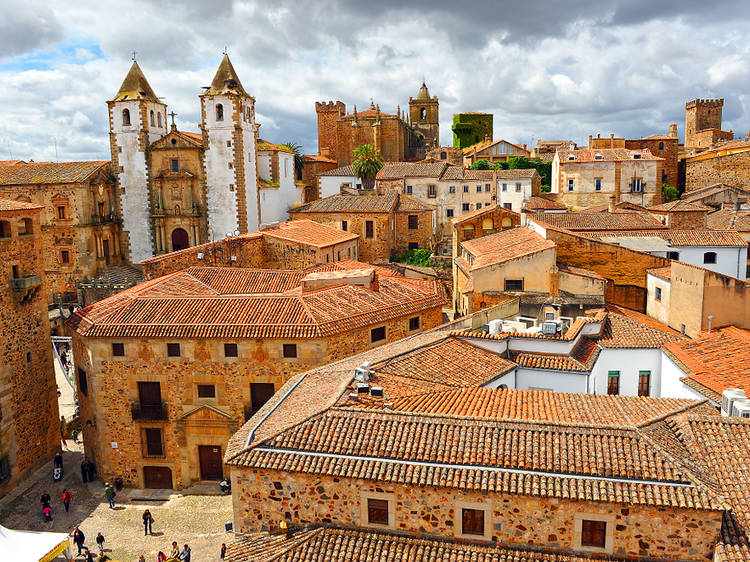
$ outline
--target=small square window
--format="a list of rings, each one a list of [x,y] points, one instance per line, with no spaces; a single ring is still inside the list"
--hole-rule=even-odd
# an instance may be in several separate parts
[[[464,185],[463,187],[463,191],[464,193],[468,193],[469,191],[469,187],[468,185]]]
[[[581,527],[581,546],[588,547],[605,548],[606,544],[606,536],[607,522],[605,521],[589,520],[583,519]]]
[[[388,500],[384,499],[367,498],[367,523],[371,525],[383,525],[387,526],[389,523],[389,504]]]
[[[466,535],[471,535],[484,536],[485,530],[485,511],[481,509],[462,508],[462,519],[461,534]]]
[[[481,209],[482,207],[482,203],[476,203],[475,208],[477,209]]]
[[[386,330],[385,325],[377,328],[373,328],[371,331],[371,341],[372,343],[385,340],[386,338]]]
[[[485,192],[490,192],[491,190],[491,184],[485,184]]]
[[[125,356],[125,354],[124,343],[112,343],[112,355],[114,356],[121,357]]]
[[[417,330],[420,328],[420,317],[414,317],[409,319],[409,329],[410,331]]]
[[[454,192],[455,194],[456,189],[454,185],[450,185],[452,186],[449,186],[449,193],[453,194]]]
[[[573,191],[574,189],[574,179],[568,179],[568,191]]]
[[[226,141],[226,146],[229,147],[231,147],[231,141],[229,140]]]
[[[476,185],[476,191],[477,193],[481,193],[482,191],[482,186],[483,185],[480,184]]]
[[[454,216],[454,211],[452,208],[448,208],[447,210],[446,208],[446,217],[450,218]]]
[[[370,220],[366,220],[368,221],[365,221],[365,238],[373,238],[374,236],[374,222]]]
[[[655,290],[655,300],[657,301],[661,301],[662,299],[662,289],[658,287]]]
[[[178,159],[171,159],[171,171],[174,172],[178,172],[179,170],[179,163]]]
[[[233,162],[229,161],[231,162],[228,162],[228,169],[233,169]]]
[[[178,343],[168,343],[167,346],[167,355],[170,357],[178,357],[181,355],[180,350],[180,344]]]
[[[418,215],[408,215],[408,229],[413,230],[418,229]]]
[[[515,186],[515,191],[517,192],[521,192],[522,186],[522,184],[520,183],[516,183]]]
[[[224,343],[224,357],[238,357],[238,345],[235,343]]]
[[[413,192],[413,186],[409,185],[407,185],[406,188],[406,194],[412,194]]]
[[[432,198],[436,197],[436,186],[434,185],[429,185],[428,188],[428,197]]]
[[[283,358],[297,358],[297,344],[283,344]]]
[[[215,398],[216,396],[215,386],[207,384],[198,384],[197,387],[197,394],[199,398]]]
[[[505,279],[504,283],[505,291],[523,291],[523,279]]]
[[[620,371],[611,370],[613,371],[608,371],[608,379],[607,394],[612,395],[619,395],[619,387]]]
[[[468,203],[463,203],[462,206],[462,210],[465,211],[469,211],[470,209],[470,204]]]

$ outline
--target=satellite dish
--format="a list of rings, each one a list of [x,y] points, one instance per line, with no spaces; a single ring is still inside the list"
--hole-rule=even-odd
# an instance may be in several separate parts
[[[234,236],[236,236],[240,235],[240,232],[237,228],[234,232]]]
[[[232,237],[232,233],[231,232],[227,232],[229,233],[226,233],[226,237]]]

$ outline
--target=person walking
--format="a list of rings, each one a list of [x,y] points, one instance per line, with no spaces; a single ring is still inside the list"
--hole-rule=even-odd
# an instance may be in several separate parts
[[[78,549],[78,556],[82,555],[83,544],[84,546],[85,537],[84,533],[76,526],[73,535],[73,539]]]
[[[100,558],[104,556],[104,546],[105,539],[101,532],[97,533],[96,541],[99,550]]]
[[[54,467],[62,469],[63,467],[63,457],[60,451],[59,451],[55,454],[54,459]]]
[[[44,504],[42,511],[43,511],[44,519],[45,522],[48,522],[52,520],[52,513],[51,508],[49,504],[45,505]]]
[[[51,502],[51,497],[48,491],[46,489],[41,496],[40,501],[43,509],[45,506],[49,506]]]
[[[190,562],[191,558],[191,550],[188,544],[184,544],[184,548],[183,549],[180,553],[178,557],[182,562]]]
[[[62,493],[62,501],[64,505],[66,513],[70,512],[69,511],[70,504],[72,500],[72,494],[69,490],[65,489],[64,489]]]
[[[88,460],[86,464],[86,467],[88,478],[90,482],[94,482],[96,479],[95,472],[96,474],[96,468],[94,462],[90,460]]]
[[[94,562],[94,557],[93,555],[88,548],[86,548],[84,554],[84,558],[85,562]]]
[[[109,503],[110,509],[114,509],[115,505],[114,498],[117,495],[114,489],[109,483],[105,483],[105,489],[104,491],[105,497]]]
[[[144,527],[145,535],[152,534],[152,529],[153,517],[151,514],[149,509],[146,509],[142,516]]]
[[[85,458],[81,463],[81,467],[80,467],[82,479],[82,482],[85,483],[88,481],[87,474],[87,461]]]
[[[225,543],[222,543],[220,553],[220,559],[223,560],[225,559],[226,553],[227,548]]]
[[[178,558],[180,552],[179,551],[178,542],[174,541],[173,540],[172,547],[170,558]]]

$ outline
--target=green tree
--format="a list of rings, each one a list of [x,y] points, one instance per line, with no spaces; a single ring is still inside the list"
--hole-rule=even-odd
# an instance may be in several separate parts
[[[679,193],[677,189],[665,183],[662,185],[662,189],[663,199],[665,203],[677,200],[679,197]]]
[[[302,147],[300,144],[290,141],[280,145],[291,150],[294,156],[294,164],[296,176],[297,181],[302,179],[304,160],[302,152]]]
[[[494,164],[494,169],[499,170],[503,170],[508,169],[508,162],[498,161]]]
[[[357,147],[354,152],[352,163],[354,173],[362,180],[363,188],[368,189],[373,189],[376,175],[382,167],[384,159],[381,153],[370,144],[365,144]]]
[[[540,175],[542,185],[551,185],[551,162],[544,162],[539,158],[532,160],[525,157],[512,157],[508,159],[508,169],[536,169]]]
[[[551,192],[551,187],[550,185],[542,184],[540,188],[541,192]]]
[[[480,159],[473,163],[470,167],[470,169],[475,170],[489,170],[492,168],[491,167],[488,161],[484,159]]]

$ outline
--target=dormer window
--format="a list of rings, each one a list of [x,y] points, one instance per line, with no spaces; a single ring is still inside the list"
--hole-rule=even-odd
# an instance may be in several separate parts
[[[643,156],[639,153],[634,153],[633,155],[633,159],[641,159],[642,157]]]
[[[569,155],[568,157],[568,161],[574,161],[576,159],[574,155]]]
[[[124,126],[128,126],[131,124],[129,108],[128,110],[127,108],[122,110],[122,125]]]
[[[595,155],[595,160],[601,160],[603,159],[603,155],[599,153],[598,153],[596,154]]]
[[[217,104],[216,107],[216,121],[223,121],[224,116],[223,109],[223,105],[221,104]]]

